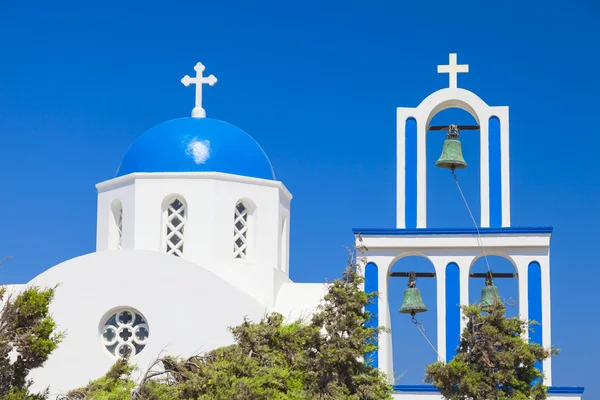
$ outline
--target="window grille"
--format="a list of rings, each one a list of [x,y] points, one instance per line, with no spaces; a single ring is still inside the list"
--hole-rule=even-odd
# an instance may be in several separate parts
[[[235,207],[234,216],[234,237],[233,250],[234,258],[239,259],[247,259],[248,239],[248,209],[243,202],[239,202]]]
[[[186,205],[178,198],[176,198],[168,204],[166,211],[166,228],[165,239],[166,253],[181,257],[183,256],[184,246],[184,231],[186,219]]]

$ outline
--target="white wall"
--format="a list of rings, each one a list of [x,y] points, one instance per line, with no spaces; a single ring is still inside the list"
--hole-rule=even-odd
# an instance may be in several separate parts
[[[114,199],[120,199],[123,205],[123,248],[165,252],[162,208],[165,198],[174,194],[182,197],[186,203],[186,221],[184,231],[184,251],[183,258],[206,267],[266,304],[274,305],[276,292],[280,284],[289,280],[289,236],[291,195],[281,182],[217,173],[196,172],[192,173],[137,173],[117,178],[98,184],[98,206],[97,251],[109,248],[111,204]],[[234,208],[239,200],[245,200],[254,209],[250,218],[249,245],[247,259],[235,259],[233,255],[233,234]]]
[[[67,261],[52,268],[31,281],[29,285],[50,286],[60,284],[50,308],[59,329],[66,329],[66,339],[51,356],[43,369],[34,371],[32,375],[37,390],[51,384],[52,393],[75,388],[86,384],[89,380],[103,375],[116,360],[105,348],[101,340],[99,328],[106,313],[113,308],[123,306],[135,308],[147,318],[150,333],[147,346],[133,360],[142,370],[163,351],[173,355],[189,356],[196,353],[232,343],[232,337],[226,328],[240,324],[245,316],[257,321],[267,312],[269,308],[200,266],[173,256],[146,251],[132,250],[119,250],[94,253]]]

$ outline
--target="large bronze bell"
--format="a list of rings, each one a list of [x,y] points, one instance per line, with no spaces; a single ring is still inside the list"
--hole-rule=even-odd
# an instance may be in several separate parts
[[[488,271],[486,275],[486,286],[482,290],[481,300],[480,305],[482,310],[486,311],[491,307],[501,302],[501,301],[497,287],[493,285],[493,279],[492,272]]]
[[[416,286],[416,272],[409,272],[409,277],[408,288],[405,290],[403,302],[399,312],[405,314],[411,314],[412,317],[417,313],[426,312],[427,308],[423,302],[420,291]]]
[[[467,164],[462,155],[462,146],[459,139],[458,126],[456,125],[450,125],[445,142],[444,140],[442,153],[435,165],[441,168],[447,168],[452,170],[466,168]]]

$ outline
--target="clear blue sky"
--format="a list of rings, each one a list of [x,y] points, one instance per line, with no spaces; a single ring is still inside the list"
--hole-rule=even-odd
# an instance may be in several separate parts
[[[586,399],[600,398],[596,375],[600,321],[598,279],[600,176],[597,172],[600,137],[595,124],[600,88],[600,4],[592,0],[569,2],[479,2],[415,1],[363,2],[354,1],[250,2],[242,1],[126,2],[4,2],[0,7],[0,180],[3,194],[0,198],[0,255],[15,256],[0,272],[4,283],[25,282],[61,261],[95,250],[96,183],[113,177],[122,156],[134,139],[156,123],[190,114],[194,93],[178,81],[201,60],[220,82],[204,92],[207,115],[233,123],[252,134],[269,155],[277,176],[295,195],[292,205],[291,276],[297,281],[320,281],[338,276],[346,261],[343,246],[352,243],[352,227],[393,227],[395,223],[395,107],[417,105],[425,96],[447,85],[447,75],[437,75],[436,64],[446,64],[449,52],[457,52],[459,63],[470,63],[471,73],[459,75],[459,86],[475,91],[490,105],[510,105],[512,202],[512,225],[553,225],[552,264],[553,343],[563,351],[554,361],[554,384],[587,386]],[[449,175],[431,171],[429,185],[433,226],[469,226],[470,222]],[[460,177],[474,209],[478,211],[477,145],[464,133],[465,156],[472,167]],[[466,114],[447,111],[436,122],[472,122]],[[413,360],[419,367],[432,358],[426,344]],[[418,383],[422,370],[407,373],[405,383]],[[440,150],[435,144],[427,150],[433,158]],[[420,336],[407,336],[407,341],[424,343]],[[433,305],[434,299],[424,292],[427,302]]]

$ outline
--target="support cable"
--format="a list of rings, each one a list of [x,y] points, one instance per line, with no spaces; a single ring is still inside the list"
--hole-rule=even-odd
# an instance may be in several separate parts
[[[467,209],[476,229],[477,233],[477,240],[479,245],[483,251],[485,260],[487,265],[488,271],[491,271],[491,269],[487,255],[487,252],[482,242],[480,231],[472,212],[461,188],[455,172],[454,168],[451,168],[452,174],[460,194]]]

